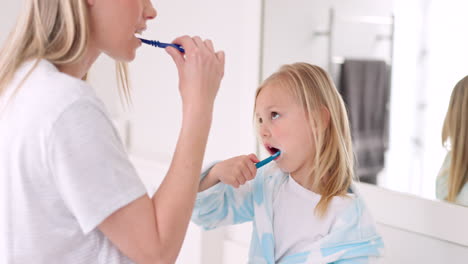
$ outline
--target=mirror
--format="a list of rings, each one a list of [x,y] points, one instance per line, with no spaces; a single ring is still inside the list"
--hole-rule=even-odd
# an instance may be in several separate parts
[[[382,155],[381,166],[374,175],[375,183],[381,187],[430,199],[436,199],[436,179],[447,152],[443,146],[441,136],[443,122],[447,111],[451,93],[456,83],[468,73],[468,36],[463,33],[468,20],[464,12],[468,4],[462,1],[423,0],[415,1],[392,0],[378,1],[365,0],[353,1],[335,0],[319,1],[294,0],[290,1],[269,0],[264,1],[261,75],[263,80],[283,64],[303,61],[320,66],[330,72],[340,90],[344,76],[341,71],[346,61],[355,60],[361,61],[376,60],[384,62],[389,70],[388,99],[384,105],[374,103],[372,98],[358,98],[363,104],[370,103],[388,112],[387,121],[388,127],[384,129],[388,138],[379,138],[385,142],[385,149],[381,152],[372,152],[374,156]],[[362,170],[366,162],[359,161]]]

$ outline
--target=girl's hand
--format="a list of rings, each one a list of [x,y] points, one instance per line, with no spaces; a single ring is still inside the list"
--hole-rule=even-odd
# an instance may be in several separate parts
[[[255,154],[251,154],[249,155],[244,155],[235,157],[221,162],[217,164],[211,169],[210,173],[220,181],[226,184],[233,186],[234,188],[238,188],[242,185],[251,180],[255,178],[257,170],[254,163],[260,162]]]
[[[184,110],[190,111],[195,107],[208,107],[211,111],[220,85],[221,80],[224,74],[225,55],[223,51],[215,52],[212,42],[208,39],[203,41],[199,36],[195,37],[183,36],[174,40],[173,43],[182,45],[185,50],[185,56],[172,46],[165,49],[172,57],[177,67],[179,76],[179,88],[182,99]]]

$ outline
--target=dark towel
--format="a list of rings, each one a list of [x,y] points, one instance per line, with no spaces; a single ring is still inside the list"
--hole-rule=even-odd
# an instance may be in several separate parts
[[[384,157],[388,144],[388,105],[390,90],[390,68],[384,61],[374,60],[345,60],[342,66],[341,72],[339,89],[348,110],[350,121],[354,150],[357,157],[357,168],[356,173],[360,180],[364,182],[375,183],[377,174],[383,169],[385,161]]]

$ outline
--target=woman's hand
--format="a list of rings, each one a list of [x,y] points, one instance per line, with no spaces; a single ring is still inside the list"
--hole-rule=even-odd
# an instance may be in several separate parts
[[[212,42],[208,39],[203,41],[200,37],[181,36],[172,42],[181,45],[185,50],[185,55],[181,53],[171,46],[165,49],[172,57],[177,67],[179,76],[179,88],[183,103],[184,111],[191,111],[195,107],[210,107],[207,109],[212,110],[213,104],[220,85],[221,80],[224,74],[225,55],[223,51],[215,52]]]

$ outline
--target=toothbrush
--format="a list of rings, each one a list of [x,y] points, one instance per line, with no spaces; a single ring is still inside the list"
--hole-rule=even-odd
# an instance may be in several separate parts
[[[155,46],[153,47],[165,48],[169,46],[173,47],[179,50],[180,52],[185,53],[185,52],[184,48],[180,45],[177,44],[165,43],[153,40],[148,40],[140,38],[139,38],[142,42],[148,45]]]
[[[255,164],[255,165],[257,169],[267,164],[277,158],[281,153],[281,151],[278,151],[278,152],[271,156]]]

